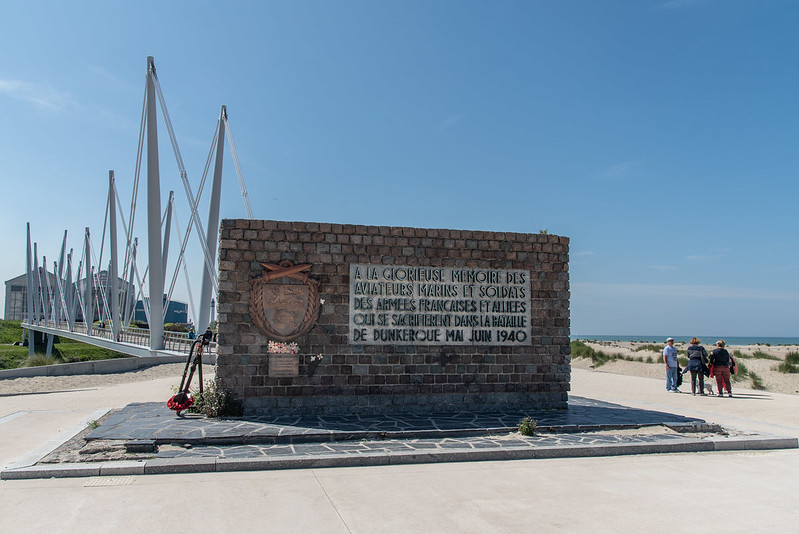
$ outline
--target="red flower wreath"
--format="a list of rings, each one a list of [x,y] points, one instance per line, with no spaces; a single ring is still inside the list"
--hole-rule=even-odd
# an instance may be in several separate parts
[[[167,402],[167,407],[172,410],[176,411],[177,415],[180,415],[181,412],[187,409],[194,404],[194,397],[189,393],[179,393],[171,397]]]

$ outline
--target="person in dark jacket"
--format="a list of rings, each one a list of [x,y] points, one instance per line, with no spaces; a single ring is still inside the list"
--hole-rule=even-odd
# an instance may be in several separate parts
[[[729,396],[732,397],[731,384],[730,376],[731,376],[730,368],[732,363],[732,359],[729,353],[725,348],[725,340],[717,340],[717,348],[712,351],[709,361],[713,368],[713,373],[716,378],[719,398],[723,396],[723,388],[726,388]]]
[[[705,395],[704,388],[704,383],[705,369],[707,368],[708,356],[704,347],[700,345],[701,340],[695,337],[691,339],[690,345],[687,349],[687,355],[689,358],[689,362],[684,372],[690,370],[691,376],[691,385],[692,395],[696,395],[696,388],[697,376],[699,380],[699,391],[700,395]]]

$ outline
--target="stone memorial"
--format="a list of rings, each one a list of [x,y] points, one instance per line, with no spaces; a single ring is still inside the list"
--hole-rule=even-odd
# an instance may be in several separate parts
[[[221,225],[219,272],[217,386],[235,393],[244,403],[245,413],[285,415],[484,411],[507,409],[565,409],[570,380],[568,238],[554,235],[253,220],[224,220]]]

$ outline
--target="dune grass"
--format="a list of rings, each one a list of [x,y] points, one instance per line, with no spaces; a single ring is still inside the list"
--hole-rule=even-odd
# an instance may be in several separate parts
[[[777,356],[760,351],[756,351],[750,356],[754,359],[765,359],[770,360],[781,361],[782,359],[778,356]]]
[[[570,342],[572,358],[590,358],[595,367],[598,367],[614,360],[620,360],[651,363],[651,357],[646,360],[642,357],[637,357],[629,356],[618,353],[609,354],[602,351],[595,350],[579,340]]]
[[[656,345],[652,344],[644,344],[646,345],[641,345],[637,347],[634,349],[636,352],[641,351],[648,351],[653,352],[662,353],[663,349],[663,346]]]
[[[754,372],[749,372],[749,376],[752,382],[752,389],[759,390],[765,390],[766,388],[762,381],[762,378]]]
[[[785,361],[776,366],[776,370],[782,373],[791,374],[799,373],[799,352],[791,352],[786,355]]]

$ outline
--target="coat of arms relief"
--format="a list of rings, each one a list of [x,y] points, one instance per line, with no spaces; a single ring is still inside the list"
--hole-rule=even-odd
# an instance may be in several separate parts
[[[250,287],[249,313],[256,326],[271,339],[279,341],[291,341],[308,332],[314,325],[318,319],[320,307],[319,290],[319,281],[310,278],[305,272],[313,266],[306,264],[296,265],[285,259],[278,264],[261,263],[264,269],[262,275],[251,280]]]

